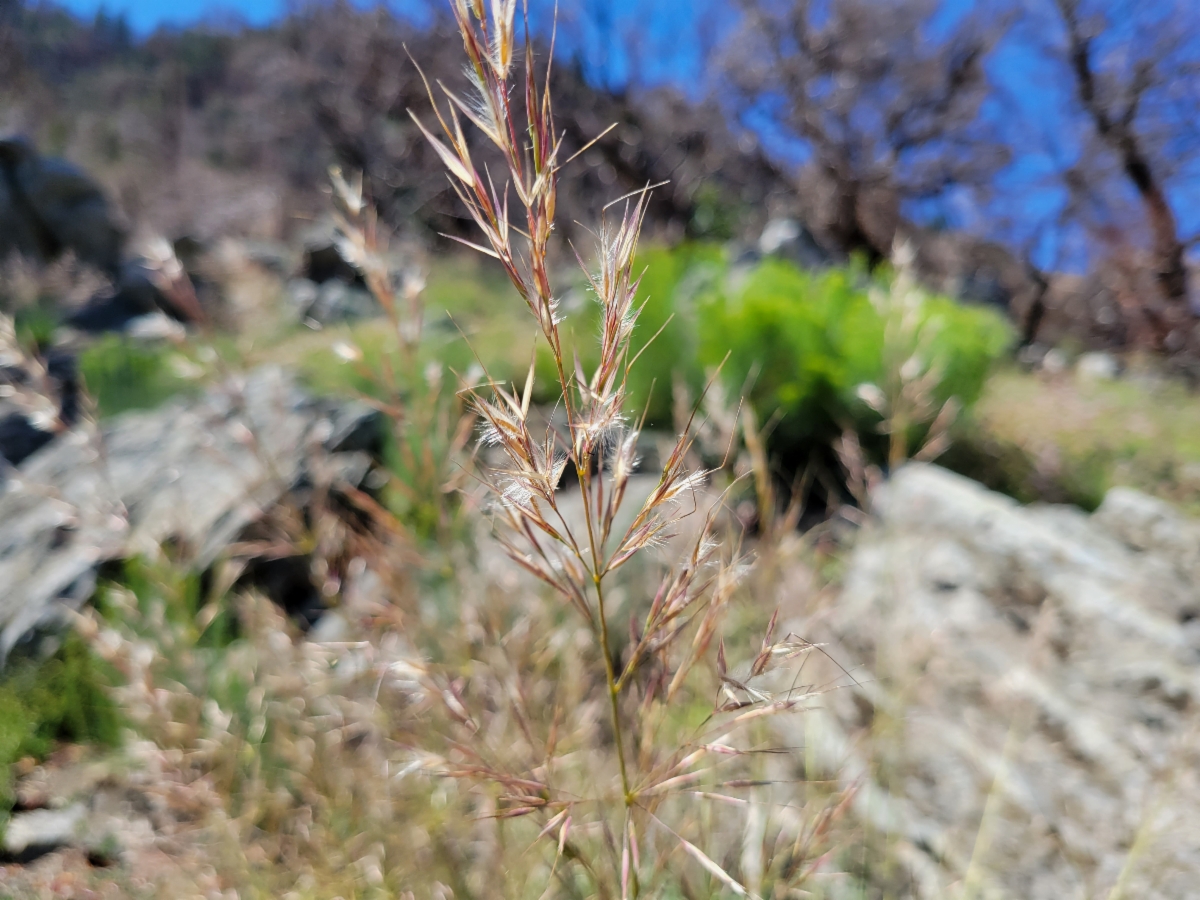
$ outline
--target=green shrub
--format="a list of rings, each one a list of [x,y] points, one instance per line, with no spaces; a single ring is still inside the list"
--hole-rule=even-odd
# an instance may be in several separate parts
[[[670,426],[672,418],[672,393],[674,380],[679,377],[692,386],[702,383],[705,373],[697,355],[696,302],[727,270],[723,248],[707,244],[686,244],[672,250],[656,248],[641,253],[639,263],[645,266],[638,293],[644,305],[631,346],[634,354],[641,354],[629,377],[630,409],[647,410],[647,420],[651,425]]]
[[[695,302],[727,269],[724,249],[716,244],[686,243],[674,248],[653,248],[639,252],[638,263],[642,270],[637,303],[644,304],[629,348],[638,361],[629,374],[629,410],[645,411],[648,426],[672,427],[673,382],[680,376],[690,385],[703,382],[704,373],[697,357]],[[585,307],[571,311],[562,328],[566,359],[579,358],[585,372],[593,372],[597,354],[595,336],[600,326],[599,308],[591,289],[577,285],[587,299]],[[534,400],[540,403],[555,403],[553,392],[538,392],[557,381],[553,357],[544,341],[538,341]],[[524,370],[509,375],[524,379]]]
[[[870,410],[854,398],[857,385],[877,380],[882,353],[883,321],[864,292],[857,287],[854,270],[833,270],[816,276],[777,260],[767,260],[755,268],[737,291],[717,290],[702,303],[699,317],[700,359],[707,365],[717,365],[728,351],[729,357],[723,374],[732,391],[746,391],[762,422],[778,418],[774,433],[777,445],[786,446],[832,441],[844,423],[866,431]]]
[[[647,303],[633,345],[639,350],[674,313],[674,318],[645,351],[631,374],[630,392],[640,406],[649,398],[649,422],[664,425],[670,422],[672,378],[683,377],[694,393],[703,387],[705,374],[729,355],[722,374],[732,396],[746,393],[761,422],[771,422],[771,440],[775,451],[794,463],[832,443],[845,427],[857,430],[869,452],[881,453],[880,416],[855,394],[860,384],[884,382],[886,312],[871,299],[869,276],[857,265],[811,274],[777,258],[762,261],[748,271],[732,270],[718,248],[692,244],[673,251],[657,250],[645,254],[647,265],[641,292]],[[993,309],[959,304],[945,297],[925,297],[918,314],[927,339],[923,351],[942,374],[934,399],[939,405],[952,395],[968,407],[978,398],[991,365],[1011,342],[1011,327]],[[886,275],[873,284],[885,289]]]
[[[26,756],[45,757],[55,741],[111,745],[116,743],[120,723],[116,708],[106,691],[111,682],[110,674],[77,634],[70,632],[54,655],[43,661],[28,659],[11,659],[0,681],[0,815],[11,805],[9,772],[13,763]]]
[[[924,305],[924,317],[938,326],[931,344],[932,353],[943,369],[940,400],[954,394],[968,407],[979,399],[992,366],[1012,344],[1014,332],[1007,319],[990,307],[961,304],[949,298],[934,295],[926,298]]]

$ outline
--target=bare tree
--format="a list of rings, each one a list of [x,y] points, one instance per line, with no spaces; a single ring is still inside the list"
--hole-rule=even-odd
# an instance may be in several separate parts
[[[983,189],[1007,160],[1007,152],[981,111],[991,89],[984,64],[1007,28],[1007,19],[984,0],[953,24],[938,20],[938,0],[740,0],[742,28],[724,63],[743,123],[771,135],[798,142],[805,196],[812,198],[808,225],[842,251],[865,251],[872,260],[888,255],[906,201],[937,200],[956,188]]]
[[[1069,193],[1101,196],[1106,188],[1101,182],[1106,169],[1133,190],[1143,210],[1146,241],[1132,243],[1148,243],[1149,269],[1161,301],[1166,304],[1142,303],[1144,314],[1150,318],[1158,343],[1164,342],[1183,316],[1189,296],[1186,250],[1197,239],[1183,236],[1172,196],[1200,158],[1200,13],[1191,2],[1146,0],[1052,0],[1052,9],[1061,25],[1061,39],[1056,49],[1072,80],[1074,99],[1088,130],[1081,141],[1080,161],[1067,172],[1075,180],[1067,184]]]

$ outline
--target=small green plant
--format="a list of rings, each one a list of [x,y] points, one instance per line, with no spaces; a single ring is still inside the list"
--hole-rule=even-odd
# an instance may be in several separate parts
[[[44,304],[18,309],[13,316],[17,337],[21,344],[29,353],[40,353],[50,346],[53,340],[54,333],[58,326],[58,319],[53,309]]]
[[[186,365],[178,353],[167,347],[139,343],[119,335],[107,335],[81,353],[78,361],[79,371],[88,392],[95,401],[99,415],[106,417],[130,410],[154,408],[174,396],[195,389],[195,381],[183,376]]]
[[[204,581],[200,574],[163,556],[160,560],[137,556],[121,562],[110,580],[101,585],[94,604],[102,616],[114,622],[125,615],[123,604],[113,605],[114,592],[120,591],[136,600],[138,619],[161,620],[173,629],[172,633],[190,646],[219,649],[226,647],[237,636],[235,615],[221,596],[205,596]]]
[[[116,707],[106,692],[112,681],[112,673],[91,651],[87,644],[73,631],[67,633],[57,651],[47,659],[10,658],[0,680],[0,815],[10,807],[9,774],[13,764],[24,757],[43,758],[57,741],[114,745],[119,735],[120,720]]]

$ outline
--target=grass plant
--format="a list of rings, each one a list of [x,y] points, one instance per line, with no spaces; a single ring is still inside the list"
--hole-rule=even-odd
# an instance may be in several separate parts
[[[455,2],[453,6],[475,92],[465,99],[447,90],[445,113],[431,94],[443,137],[435,137],[415,115],[482,236],[478,250],[497,260],[526,306],[552,362],[556,411],[548,424],[534,416],[535,359],[523,386],[502,384],[489,377],[466,392],[484,427],[482,444],[498,452],[482,476],[500,543],[512,562],[545,584],[577,621],[591,651],[582,656],[573,708],[603,710],[606,730],[587,729],[613,750],[615,773],[596,763],[594,746],[561,743],[560,711],[540,729],[517,679],[509,687],[523,752],[496,753],[475,705],[482,700],[449,672],[434,680],[460,730],[439,766],[462,780],[495,786],[496,816],[507,819],[534,818],[555,852],[552,874],[589,895],[635,898],[652,885],[661,891],[667,858],[678,852],[709,878],[712,891],[746,896],[751,890],[706,850],[705,815],[681,815],[681,799],[754,805],[738,793],[756,785],[755,780],[724,777],[726,761],[745,762],[756,754],[737,745],[734,735],[757,720],[799,709],[804,695],[752,686],[774,663],[806,653],[812,646],[790,636],[776,643],[771,626],[746,671],[734,677],[719,638],[720,619],[746,573],[745,559],[718,540],[720,502],[703,496],[707,473],[689,467],[691,439],[685,428],[645,496],[634,499],[629,488],[637,466],[639,411],[629,406],[629,374],[638,359],[630,344],[642,309],[635,259],[649,188],[604,207],[594,268],[579,259],[600,312],[593,366],[568,357],[562,329],[563,312],[548,263],[562,161],[549,90],[539,88],[535,60],[526,41],[523,75],[517,75],[516,2]],[[622,570],[661,547],[671,547],[662,578],[646,603],[634,601],[618,576]],[[685,713],[697,700],[688,681],[715,644],[716,701],[702,716]],[[500,188],[489,166],[480,172],[463,129],[464,119],[488,141],[505,165]],[[691,532],[682,547],[670,542],[684,531]],[[746,881],[762,883],[761,870]],[[786,876],[803,877],[803,865]]]

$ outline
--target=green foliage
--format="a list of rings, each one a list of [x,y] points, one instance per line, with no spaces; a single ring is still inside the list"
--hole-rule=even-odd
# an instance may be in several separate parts
[[[1110,449],[1102,445],[1088,448],[1072,459],[1069,466],[1049,472],[1039,469],[1037,457],[1021,444],[990,433],[988,424],[969,419],[955,428],[955,439],[938,464],[1026,504],[1044,502],[1072,504],[1090,512],[1099,507],[1107,491],[1114,483],[1113,474],[1120,462]],[[1173,472],[1147,472],[1151,479],[1157,479],[1159,487],[1170,488]]]
[[[46,660],[11,659],[0,681],[0,813],[11,805],[9,773],[11,765],[25,756],[45,757],[56,740],[113,745],[117,740],[120,722],[116,709],[105,690],[111,683],[110,674],[77,634],[70,632],[54,655]]]
[[[51,345],[58,322],[56,314],[52,307],[45,303],[38,303],[30,306],[17,309],[13,317],[15,329],[19,343],[29,352],[38,353]]]
[[[696,299],[704,291],[710,289],[726,268],[723,248],[708,244],[686,244],[674,249],[652,248],[639,255],[639,263],[645,267],[638,294],[644,304],[631,345],[634,354],[640,354],[629,375],[630,409],[647,410],[647,422],[665,427],[671,423],[673,382],[677,377],[692,385],[702,382],[704,373],[697,356]]]
[[[464,421],[462,401],[441,381],[445,373],[435,367],[438,376],[422,383],[418,382],[406,398],[405,416],[391,420],[384,445],[383,462],[391,477],[384,493],[385,506],[421,541],[437,541],[444,547],[453,536],[464,541],[467,537],[461,515],[461,498],[456,488],[463,472],[455,457],[469,431],[470,420]]]
[[[205,596],[203,580],[199,574],[168,559],[153,559],[138,557],[122,562],[110,581],[100,587],[95,604],[102,616],[118,624],[123,617],[122,612],[111,604],[112,590],[122,588],[136,599],[138,619],[164,622],[179,640],[189,647],[224,649],[237,637],[236,617],[222,598],[209,598]],[[213,607],[206,607],[211,600]]]
[[[694,198],[694,211],[686,229],[689,235],[702,240],[727,241],[733,237],[743,212],[720,191],[710,183],[702,183]]]
[[[129,410],[153,408],[175,395],[189,390],[193,383],[180,375],[172,362],[174,351],[160,346],[140,344],[118,335],[108,335],[85,350],[79,357],[79,369],[88,391],[97,403],[100,416],[105,417]]]
[[[1183,384],[1160,378],[1130,378],[1094,383],[1027,372],[1007,366],[992,374],[972,416],[959,424],[957,440],[940,463],[1022,501],[1069,502],[1088,510],[1097,507],[1107,490],[1116,485],[1130,486],[1159,497],[1193,514],[1200,512],[1200,420],[1195,393]]]
[[[776,438],[789,446],[810,441],[831,441],[845,421],[864,430],[869,411],[854,400],[854,388],[877,378],[882,354],[883,322],[864,291],[858,289],[859,272],[837,269],[814,276],[782,261],[768,259],[755,268],[737,292],[717,291],[702,305],[699,327],[702,362],[717,365],[728,351],[729,357],[723,376],[734,391],[748,387],[747,394],[763,421],[779,417]]]
[[[930,351],[942,368],[941,400],[954,394],[968,407],[979,399],[993,363],[1013,344],[1013,330],[1008,320],[990,307],[965,305],[948,298],[934,295],[927,297],[924,303],[924,316],[936,328]]]
[[[637,405],[649,401],[649,422],[666,425],[670,420],[672,379],[683,378],[694,394],[702,388],[706,374],[727,359],[722,374],[732,396],[747,395],[763,422],[772,421],[772,444],[786,456],[831,443],[846,426],[857,430],[870,448],[880,417],[855,395],[859,385],[884,380],[886,314],[871,300],[869,275],[858,265],[816,273],[805,272],[785,261],[768,258],[746,272],[730,268],[719,249],[704,245],[687,245],[675,250],[651,250],[642,257],[647,266],[641,293],[647,300],[633,345],[639,350],[670,319],[658,338],[646,348],[630,376],[630,392]],[[1010,343],[1012,330],[1001,316],[990,309],[962,305],[946,297],[927,296],[919,313],[930,338],[925,351],[943,374],[934,399],[939,403],[954,395],[967,407],[978,398],[990,367]]]
[[[471,367],[470,350],[461,339],[450,341],[435,337],[411,359],[385,345],[387,330],[376,325],[374,331],[353,330],[346,344],[355,350],[356,359],[346,361],[327,348],[307,355],[302,365],[306,382],[315,392],[336,396],[356,395],[379,404],[386,411],[381,463],[391,477],[382,492],[383,505],[420,540],[448,540],[460,523],[460,498],[453,486],[463,473],[454,455],[464,441],[463,403],[453,388],[454,371],[465,372]],[[502,363],[497,367],[510,374],[509,367]]]

